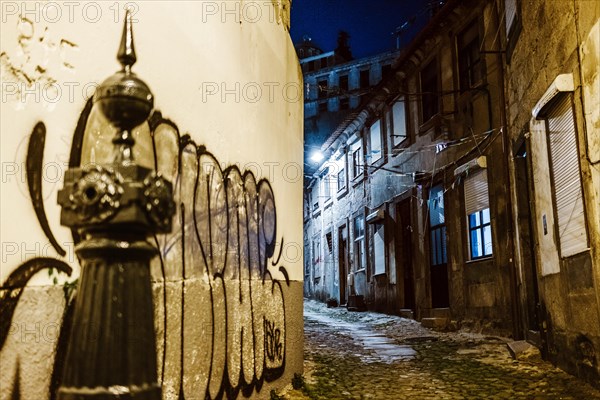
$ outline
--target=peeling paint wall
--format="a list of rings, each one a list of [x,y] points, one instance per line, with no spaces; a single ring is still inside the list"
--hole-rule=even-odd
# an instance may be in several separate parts
[[[133,4],[135,42],[138,61],[133,70],[148,83],[156,98],[154,119],[136,130],[135,157],[141,164],[158,169],[174,183],[178,209],[172,233],[152,239],[161,252],[151,265],[154,287],[159,377],[165,399],[195,399],[249,396],[268,399],[269,391],[289,384],[294,373],[302,371],[302,209],[302,76],[288,32],[290,1],[173,2],[142,2]],[[123,3],[106,2],[2,2],[0,57],[2,92],[0,129],[2,164],[2,266],[0,273],[0,398],[51,399],[59,383],[73,296],[79,269],[70,230],[60,226],[56,195],[68,166],[109,160],[111,131],[88,102],[97,84],[117,70],[116,54],[124,16]]]

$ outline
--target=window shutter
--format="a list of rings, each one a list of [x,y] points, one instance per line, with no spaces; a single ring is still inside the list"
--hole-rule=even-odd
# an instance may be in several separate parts
[[[517,11],[517,1],[515,0],[505,0],[505,14],[506,30],[506,34],[509,35],[510,33],[511,28],[515,20]]]
[[[556,205],[561,256],[567,257],[587,249],[587,237],[585,225],[585,217],[583,205],[581,182],[579,170],[579,161],[575,125],[570,96],[565,95],[550,109],[547,116],[549,141]]]
[[[468,215],[484,209],[489,208],[488,183],[486,170],[482,169],[470,174],[465,178],[464,186],[466,215]]]

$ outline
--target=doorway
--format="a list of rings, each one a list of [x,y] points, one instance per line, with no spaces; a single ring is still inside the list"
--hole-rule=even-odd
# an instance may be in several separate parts
[[[524,338],[541,346],[540,327],[540,308],[539,293],[537,277],[537,269],[535,258],[533,234],[531,201],[530,194],[532,190],[530,176],[530,162],[527,150],[527,142],[524,140],[515,155],[517,208],[517,220],[519,233],[520,247],[522,258],[522,278],[524,289],[524,303],[522,307],[525,315],[522,323],[524,330]]]
[[[442,184],[438,184],[430,189],[429,200],[430,253],[431,257],[430,268],[431,298],[432,308],[445,308],[449,307],[449,288],[447,262],[446,229],[444,207],[444,189]]]
[[[396,258],[395,262],[397,279],[400,287],[398,293],[401,300],[402,309],[409,309],[415,312],[414,269],[412,259],[413,254],[412,249],[412,234],[413,230],[411,216],[411,198],[397,202],[395,220],[396,220],[395,245],[395,252]]]
[[[338,238],[339,242],[338,251],[338,259],[339,281],[339,304],[343,305],[347,304],[348,296],[348,286],[347,282],[348,278],[348,234],[346,225],[343,225],[338,228]]]

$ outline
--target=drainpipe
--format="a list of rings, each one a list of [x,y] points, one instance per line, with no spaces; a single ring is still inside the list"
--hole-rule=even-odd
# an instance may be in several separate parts
[[[153,233],[170,233],[174,206],[171,184],[154,171],[136,164],[133,155],[133,129],[146,121],[153,108],[153,97],[147,85],[130,70],[136,59],[133,43],[131,15],[128,10],[118,57],[123,69],[107,79],[95,92],[94,103],[118,132],[113,139],[115,154],[112,164],[88,165],[66,171],[64,188],[58,192],[58,201],[61,207],[61,224],[76,229],[84,240],[75,247],[82,269],[75,302],[73,322],[67,348],[63,378],[56,397],[60,400],[105,400],[128,399],[159,400],[163,397],[157,377],[156,344],[153,318],[154,314],[149,262],[157,253],[157,249],[145,239]]]

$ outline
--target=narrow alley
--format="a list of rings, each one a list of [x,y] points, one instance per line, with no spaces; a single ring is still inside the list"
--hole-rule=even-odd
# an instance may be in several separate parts
[[[532,354],[514,361],[505,345],[509,339],[462,332],[451,333],[431,331],[412,320],[369,312],[349,312],[344,308],[326,308],[325,304],[305,299],[305,364],[304,383],[301,389],[288,391],[281,397],[287,399],[485,399],[600,399],[600,391],[541,360],[538,354]]]

